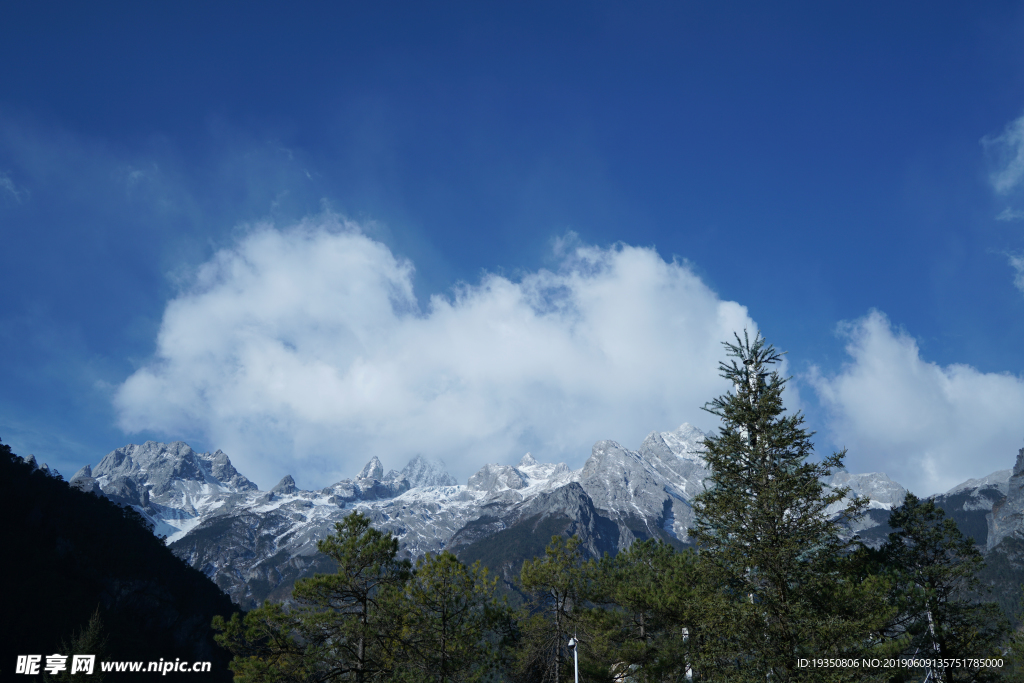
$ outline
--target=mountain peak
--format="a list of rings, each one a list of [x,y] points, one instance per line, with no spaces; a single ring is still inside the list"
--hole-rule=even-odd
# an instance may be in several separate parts
[[[272,492],[287,494],[294,493],[297,489],[296,483],[291,475],[286,475],[277,485],[272,488]]]
[[[219,450],[212,454],[195,452],[187,443],[180,441],[165,443],[148,441],[141,445],[130,444],[107,453],[90,475],[101,480],[102,485],[121,477],[133,478],[151,487],[151,493],[158,495],[168,492],[176,486],[176,482],[193,482],[197,485],[208,484],[223,486],[235,491],[256,490],[256,485],[235,470],[226,454]]]
[[[595,541],[588,553],[612,552],[639,538],[663,538],[686,542],[695,517],[690,502],[705,489],[709,472],[703,459],[703,432],[687,424],[672,432],[652,432],[636,451],[612,441],[598,441],[582,470],[571,471],[565,463],[542,463],[527,453],[516,466],[487,464],[461,487],[440,462],[416,454],[401,472],[391,470],[385,478],[380,460],[374,456],[355,479],[345,479],[319,491],[299,490],[292,476],[285,476],[268,495],[224,481],[246,482],[222,452],[196,454],[185,443],[129,445],[108,455],[92,472],[94,478],[81,476],[76,487],[133,507],[153,522],[155,532],[167,537],[174,551],[211,575],[241,603],[255,604],[290,587],[297,577],[326,569],[317,564],[294,563],[292,558],[314,556],[317,541],[332,532],[334,523],[357,507],[372,517],[375,528],[392,531],[410,556],[443,550],[453,538],[481,540],[530,518],[533,532],[539,519]],[[885,530],[883,514],[902,499],[903,489],[882,474],[856,475],[837,472],[830,481],[871,497],[871,515],[855,531],[881,536]],[[956,500],[962,510],[982,517],[992,508],[993,496],[1005,490],[1005,471],[985,479],[998,485],[967,491],[966,501]],[[244,578],[273,568],[281,585],[260,587]],[[1016,520],[999,520],[1007,535],[1016,531]],[[1004,507],[1017,515],[1024,505],[1011,502]],[[253,536],[252,515],[259,515],[259,529]],[[496,537],[490,547],[500,548],[507,537]]]
[[[468,490],[483,491],[491,493],[507,489],[522,489],[527,485],[519,471],[509,465],[488,464],[483,466],[480,470],[469,478],[467,486]]]
[[[676,456],[703,464],[704,440],[707,435],[699,429],[688,423],[684,423],[675,431],[659,433],[664,445]]]
[[[421,455],[415,455],[401,473],[409,482],[412,487],[439,486],[454,486],[458,484],[457,480],[448,473],[442,461],[429,461]]]
[[[1008,469],[1004,469],[992,473],[982,478],[972,478],[952,488],[943,495],[950,496],[967,490],[983,488],[984,487],[992,487],[1000,490],[1003,495],[1007,494],[1009,486],[1009,481],[1012,475],[1012,470]]]
[[[1021,475],[1022,472],[1024,472],[1024,448],[1021,448],[1018,452],[1015,464],[1012,471],[1012,476],[1016,477]]]
[[[358,479],[383,479],[384,471],[382,464],[376,455],[362,468],[362,469],[357,476]]]

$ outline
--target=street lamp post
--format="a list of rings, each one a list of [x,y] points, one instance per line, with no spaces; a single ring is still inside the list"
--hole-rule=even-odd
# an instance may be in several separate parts
[[[568,646],[573,653],[574,661],[575,683],[579,683],[578,660],[578,642],[575,637],[571,637],[568,643]]]

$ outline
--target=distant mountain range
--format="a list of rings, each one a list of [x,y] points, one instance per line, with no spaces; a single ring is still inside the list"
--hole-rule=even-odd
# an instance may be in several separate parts
[[[296,578],[334,569],[329,560],[316,552],[316,542],[332,532],[335,523],[356,509],[369,516],[377,528],[391,531],[399,540],[403,552],[412,557],[448,548],[467,561],[481,560],[510,580],[524,559],[541,553],[552,535],[578,533],[588,554],[616,553],[638,538],[660,538],[681,548],[688,543],[687,531],[695,519],[690,501],[702,491],[709,473],[701,456],[704,433],[686,423],[673,432],[652,432],[635,451],[609,440],[596,443],[582,470],[570,470],[566,464],[539,463],[528,453],[516,466],[487,464],[460,486],[441,464],[415,456],[403,470],[385,473],[375,457],[354,477],[314,491],[300,490],[289,475],[269,491],[263,491],[235,469],[224,452],[198,453],[183,442],[131,444],[110,452],[93,470],[87,465],[70,479],[73,486],[133,507],[146,517],[176,555],[214,580],[237,603],[247,609],[267,599],[286,600]],[[965,482],[935,499],[988,553],[1001,553],[1005,571],[1016,572],[1024,562],[1024,542],[1019,550],[1020,562],[1006,554],[1006,543],[1024,533],[1024,448],[1014,468]],[[849,486],[851,494],[870,498],[869,512],[849,529],[871,545],[885,540],[889,510],[902,502],[907,490],[881,473],[856,474],[840,471],[823,481],[829,487]]]

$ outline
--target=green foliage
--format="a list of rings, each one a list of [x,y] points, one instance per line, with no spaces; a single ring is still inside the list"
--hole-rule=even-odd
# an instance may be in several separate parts
[[[369,519],[356,511],[335,525],[335,534],[320,542],[318,548],[339,565],[336,574],[321,574],[296,582],[291,608],[269,602],[245,615],[215,621],[219,641],[236,655],[232,663],[238,683],[341,681],[368,683],[373,681],[457,683],[479,681],[493,672],[499,660],[498,635],[509,619],[504,605],[495,598],[496,580],[478,565],[468,568],[449,552],[421,557],[414,572],[409,562],[397,559],[398,542],[391,534],[372,529]]]
[[[752,343],[746,334],[734,344],[725,344],[731,361],[720,364],[721,375],[732,383],[735,391],[713,400],[706,409],[723,420],[719,436],[707,438],[705,460],[711,470],[708,489],[695,499],[696,524],[691,533],[699,548],[702,567],[731,605],[733,638],[718,640],[704,661],[729,663],[718,672],[735,680],[804,680],[810,672],[797,668],[798,659],[850,655],[863,644],[862,637],[885,615],[851,612],[850,604],[879,606],[877,583],[851,584],[841,559],[849,546],[840,536],[840,520],[855,518],[867,507],[864,499],[850,501],[837,518],[829,510],[844,500],[847,490],[825,491],[820,479],[842,465],[844,453],[836,453],[818,463],[808,461],[814,450],[801,413],[786,414],[782,394],[786,382],[772,366],[781,361],[781,355],[758,334]],[[842,679],[842,672],[824,676],[820,670],[813,675],[814,680]]]
[[[398,542],[392,535],[372,528],[368,518],[356,511],[335,525],[335,534],[319,542],[318,549],[339,564],[336,574],[320,574],[297,582],[293,591],[295,607],[289,610],[269,602],[239,618],[215,621],[215,628],[223,632],[216,639],[235,654],[232,666],[237,680],[252,683],[268,681],[355,681],[359,683],[387,680],[392,672],[392,654],[400,626],[400,619],[390,611],[389,591],[401,587],[410,577],[410,562],[397,559]]]
[[[1004,539],[985,554],[985,565],[978,573],[979,584],[984,587],[987,596],[998,604],[1003,613],[1011,619],[1013,628],[1020,627],[1024,622],[1024,613],[1021,608],[1021,586],[1024,582],[1024,540],[1011,536]]]
[[[588,597],[597,606],[586,613],[594,642],[591,648],[613,676],[627,676],[636,681],[680,680],[694,671],[697,658],[709,649],[705,645],[726,631],[728,623],[722,618],[727,612],[728,604],[716,599],[718,594],[703,579],[696,554],[692,549],[679,552],[659,540],[635,541],[627,550],[590,564],[589,572],[592,577]]]
[[[62,640],[60,647],[57,651],[64,654],[94,654],[97,662],[105,660],[109,658],[108,642],[109,638],[102,624],[98,608],[93,613],[86,625],[75,632],[70,639]],[[43,679],[47,681],[69,681],[82,680],[78,674],[72,675],[69,667],[55,676],[43,674]],[[98,665],[89,680],[99,682],[106,681],[106,677]]]
[[[1008,628],[996,604],[975,601],[978,584],[977,574],[985,564],[972,539],[963,536],[953,519],[944,518],[944,513],[932,500],[922,501],[909,492],[903,504],[892,511],[889,524],[894,530],[881,552],[885,563],[895,578],[892,600],[900,605],[899,625],[905,632],[905,653],[944,659],[999,657],[998,646]],[[996,680],[996,672],[961,667],[936,672],[944,682]]]
[[[306,658],[306,650],[301,639],[292,634],[301,631],[301,622],[291,617],[281,605],[267,602],[262,606],[245,614],[244,618],[235,612],[228,621],[219,615],[213,619],[213,627],[218,633],[217,642],[232,652],[235,656],[231,663],[236,683],[255,683],[283,681],[304,681],[331,680],[324,677],[318,677],[319,663]]]
[[[1017,626],[1006,643],[1005,664],[1003,671],[1003,680],[1009,683],[1024,683],[1024,626]],[[1024,621],[1024,585],[1018,585],[1016,617],[1018,624]]]
[[[587,580],[580,547],[580,539],[576,536],[566,539],[554,535],[543,556],[524,562],[520,575],[521,588],[531,596],[522,616],[522,634],[516,671],[521,678],[543,682],[559,683],[572,674],[567,643],[570,635],[578,635],[582,625],[579,618]],[[584,637],[582,642],[593,642],[590,638]]]
[[[404,665],[396,668],[394,681],[432,681],[437,683],[478,681],[493,672],[499,660],[499,649],[492,634],[508,619],[505,606],[494,597],[497,580],[477,563],[469,569],[451,553],[443,552],[437,555],[427,555],[418,561],[413,576],[402,589],[394,594],[395,610],[401,621],[401,633],[396,656]]]

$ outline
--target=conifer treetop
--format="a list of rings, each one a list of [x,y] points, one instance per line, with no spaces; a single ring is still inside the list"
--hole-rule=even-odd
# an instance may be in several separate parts
[[[735,335],[736,343],[725,343],[728,359],[719,365],[722,377],[731,381],[734,390],[709,402],[704,409],[722,419],[718,435],[706,437],[704,459],[711,471],[708,488],[694,499],[695,524],[690,533],[699,549],[703,572],[721,588],[723,597],[735,610],[737,661],[749,680],[797,681],[807,677],[794,664],[799,657],[825,652],[840,652],[851,646],[850,634],[858,631],[852,622],[835,617],[842,604],[835,586],[845,586],[840,559],[851,543],[840,534],[840,520],[861,515],[867,499],[858,498],[841,505],[849,490],[825,487],[820,480],[842,464],[843,451],[813,463],[814,447],[800,411],[787,412],[782,401],[786,381],[775,368],[783,356],[758,333],[752,341],[746,332]],[[832,511],[842,506],[839,516]]]

